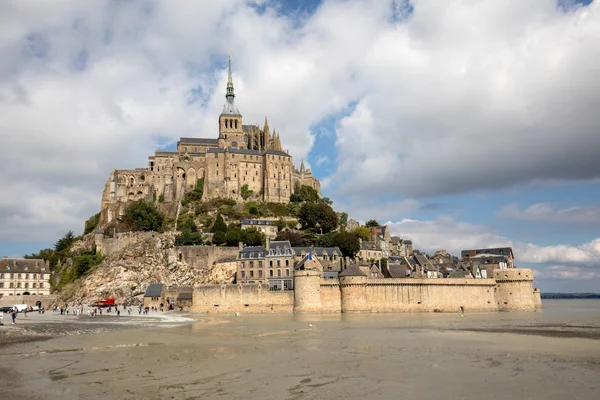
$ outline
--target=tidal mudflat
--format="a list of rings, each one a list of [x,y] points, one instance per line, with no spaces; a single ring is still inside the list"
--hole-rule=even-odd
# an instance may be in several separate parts
[[[600,399],[600,301],[545,301],[543,311],[535,313],[468,313],[463,317],[458,314],[264,315],[169,315],[161,317],[103,317],[90,321],[87,316],[67,319],[56,315],[31,315],[18,321],[17,326],[0,326],[0,398],[13,399],[199,399],[216,398],[239,399],[257,398],[276,399],[517,399]],[[13,340],[16,335],[29,340]]]

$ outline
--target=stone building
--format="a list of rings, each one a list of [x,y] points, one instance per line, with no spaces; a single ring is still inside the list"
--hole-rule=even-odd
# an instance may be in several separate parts
[[[240,249],[237,262],[238,266],[236,276],[236,281],[242,283],[269,283],[269,280],[275,281],[286,277],[290,282],[289,290],[292,288],[291,283],[293,272],[293,251],[289,241],[271,241],[267,239],[266,246],[248,246]]]
[[[329,248],[321,247],[291,247],[290,241],[272,241],[268,238],[265,246],[240,246],[237,264],[236,282],[241,283],[268,283],[271,290],[286,290],[293,289],[293,283],[292,278],[294,269],[297,269],[300,262],[310,255],[312,260],[317,260],[322,271],[335,272],[341,271],[342,255],[338,247]]]
[[[34,295],[50,295],[50,282],[51,274],[48,263],[41,259],[16,259],[5,257],[0,260],[0,295],[7,296]]]
[[[278,233],[278,227],[276,222],[269,220],[251,220],[245,219],[240,221],[241,229],[255,228],[266,236],[274,240]]]
[[[403,239],[397,236],[392,236],[390,239],[390,244],[389,248],[390,256],[409,256],[413,254],[413,245],[411,240]]]
[[[263,126],[243,124],[242,116],[236,105],[230,58],[229,63],[229,72],[224,107],[218,119],[218,138],[181,138],[177,144],[177,151],[156,151],[154,155],[149,157],[147,167],[130,170],[112,170],[103,192],[100,224],[107,224],[122,214],[128,202],[142,199],[151,200],[156,199],[167,204],[173,204],[171,211],[175,210],[186,192],[194,189],[199,184],[203,184],[203,199],[226,198],[243,201],[242,191],[251,192],[252,198],[266,202],[287,203],[297,185],[307,185],[320,192],[320,183],[302,163],[299,169],[295,168],[291,155],[283,149],[279,133],[271,129],[266,118]]]
[[[375,241],[364,241],[359,238],[360,245],[360,249],[357,255],[358,258],[362,260],[370,261],[372,260],[377,261],[383,258],[383,252],[381,248],[377,244]]]
[[[478,255],[485,255],[502,256],[506,257],[507,264],[507,268],[514,268],[514,255],[513,251],[511,247],[506,247],[502,248],[487,248],[483,249],[463,250],[461,252],[461,258],[464,259],[471,258]]]

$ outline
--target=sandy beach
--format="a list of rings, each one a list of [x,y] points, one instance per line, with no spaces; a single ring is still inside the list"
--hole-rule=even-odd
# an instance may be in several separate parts
[[[156,314],[148,316],[103,316],[90,321],[87,317],[66,317],[54,314],[32,314],[18,320],[17,326],[0,326],[0,397],[8,399],[203,399],[212,398],[245,399],[254,397],[272,399],[437,399],[441,398],[462,399],[599,399],[600,392],[600,314],[594,302],[591,307],[557,302],[557,306],[548,305],[543,312],[535,313],[433,314],[307,315],[206,315]],[[28,338],[18,342],[14,337]]]

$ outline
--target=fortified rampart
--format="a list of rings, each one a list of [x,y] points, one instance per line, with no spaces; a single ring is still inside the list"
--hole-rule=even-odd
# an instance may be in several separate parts
[[[17,304],[25,304],[29,306],[35,306],[37,301],[39,301],[42,303],[42,307],[47,307],[54,303],[56,299],[56,295],[32,295],[12,296],[8,296],[0,296],[0,307],[4,307],[11,306]]]
[[[292,312],[294,304],[294,291],[269,291],[268,285],[260,284],[226,284],[218,285],[210,284],[197,286],[194,290],[193,301],[193,311],[200,312],[251,312],[255,313],[266,312]]]
[[[338,280],[322,279],[317,271],[295,270],[294,279],[294,291],[269,291],[267,285],[253,284],[221,285],[201,285],[194,290],[193,310],[201,312],[230,312],[234,311],[257,312],[269,312],[273,311],[306,313],[357,312],[458,312],[462,309],[466,311],[500,311],[523,310],[532,311],[541,307],[539,290],[533,290],[533,272],[527,269],[498,270],[493,279],[419,279],[410,278],[392,279],[369,279],[364,276],[342,276]]]

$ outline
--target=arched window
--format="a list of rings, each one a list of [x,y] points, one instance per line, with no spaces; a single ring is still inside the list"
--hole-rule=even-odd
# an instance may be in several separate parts
[[[239,128],[238,127],[238,122],[239,121],[235,120],[235,129]]]

